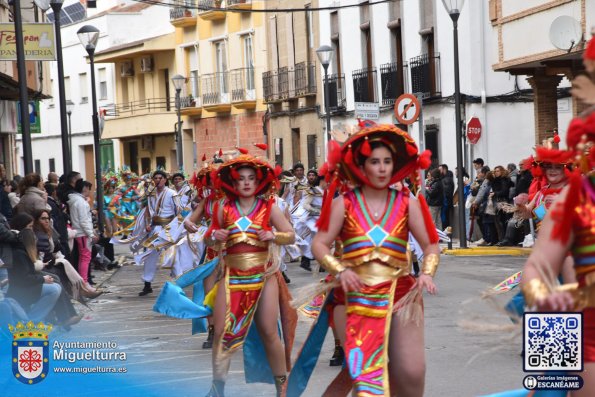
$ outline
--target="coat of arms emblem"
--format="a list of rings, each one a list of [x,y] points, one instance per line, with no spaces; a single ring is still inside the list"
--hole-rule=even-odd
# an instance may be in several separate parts
[[[48,336],[52,329],[52,325],[41,322],[37,324],[30,321],[25,324],[18,322],[15,327],[9,324],[9,330],[13,334],[12,349],[12,366],[13,374],[17,380],[25,384],[35,384],[41,382],[47,375],[49,368],[49,343]]]

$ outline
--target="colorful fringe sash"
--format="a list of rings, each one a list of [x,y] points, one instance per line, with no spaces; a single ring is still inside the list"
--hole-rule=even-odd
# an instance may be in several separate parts
[[[265,280],[265,266],[257,266],[247,270],[227,268],[225,279],[227,295],[227,306],[225,328],[222,338],[222,343],[223,353],[227,353],[231,354],[243,345],[245,338],[252,323],[257,306]]]
[[[393,302],[396,285],[396,281],[389,281],[373,286],[365,286],[358,292],[349,292],[347,296],[346,309],[347,315],[345,348],[348,368],[353,382],[353,387],[358,397],[365,397],[389,395],[388,358],[387,352],[393,308]]]

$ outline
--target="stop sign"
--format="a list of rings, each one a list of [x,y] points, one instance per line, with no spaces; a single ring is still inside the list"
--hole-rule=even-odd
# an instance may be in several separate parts
[[[478,142],[481,136],[482,130],[482,126],[480,121],[477,117],[473,117],[468,121],[467,126],[467,139],[468,139],[470,143],[475,144]]]

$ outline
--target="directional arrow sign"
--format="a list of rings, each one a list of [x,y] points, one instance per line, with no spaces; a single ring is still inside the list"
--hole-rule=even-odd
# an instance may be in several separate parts
[[[414,123],[418,119],[421,109],[418,99],[412,94],[403,94],[396,99],[394,110],[395,116],[399,122],[405,125],[409,125]]]

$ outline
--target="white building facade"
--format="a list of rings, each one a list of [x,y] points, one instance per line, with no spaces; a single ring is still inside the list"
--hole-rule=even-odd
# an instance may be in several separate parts
[[[404,0],[390,3],[361,2],[360,6],[320,12],[320,44],[330,44],[335,50],[335,56],[329,69],[331,88],[330,101],[333,129],[342,129],[343,125],[356,123],[355,102],[377,103],[379,107],[379,119],[375,122],[399,124],[394,115],[394,101],[400,94],[420,92],[425,96],[422,108],[423,134],[418,121],[409,127],[409,133],[424,147],[432,150],[434,165],[446,163],[453,171],[457,163],[456,152],[456,130],[454,96],[454,74],[453,23],[440,0]],[[495,72],[492,67],[498,56],[498,41],[490,23],[488,1],[466,1],[458,22],[459,37],[460,87],[462,98],[462,115],[464,136],[466,122],[472,117],[478,117],[482,125],[482,136],[474,146],[465,140],[464,166],[469,171],[473,158],[481,157],[491,167],[515,163],[531,154],[535,143],[535,126],[530,86],[524,77]],[[566,106],[560,110],[559,121],[560,127],[567,125],[572,113]],[[341,6],[343,2],[320,0],[320,7]]]
[[[81,173],[86,180],[95,181],[94,152],[93,143],[91,75],[87,52],[80,43],[76,32],[84,25],[92,25],[100,30],[96,53],[108,48],[139,40],[159,34],[171,32],[173,29],[169,23],[169,11],[167,7],[149,5],[128,0],[102,0],[97,3],[98,9],[87,9],[87,18],[62,27],[62,46],[64,65],[64,81],[66,102],[73,109],[69,118],[71,141],[72,169]],[[32,148],[34,163],[34,170],[45,178],[50,171],[55,171],[60,175],[63,171],[60,115],[59,102],[57,62],[51,62],[51,70],[50,74],[52,99],[45,100],[40,104],[41,124],[41,134],[32,134]],[[119,75],[114,64],[106,63],[95,63],[95,83],[98,109],[100,116],[100,131],[103,124],[101,110],[113,106],[115,99],[115,82]],[[118,170],[123,164],[119,163],[120,142],[116,139],[101,141],[102,163],[103,173],[108,169]],[[17,149],[20,159],[20,173],[23,174],[22,149],[19,139]],[[66,1],[62,9],[79,1]]]

